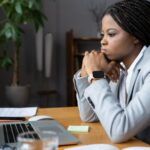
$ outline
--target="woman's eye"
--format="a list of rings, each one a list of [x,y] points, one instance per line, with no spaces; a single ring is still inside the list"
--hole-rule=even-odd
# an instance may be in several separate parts
[[[104,36],[104,34],[102,32],[100,35],[101,40]]]
[[[116,35],[115,33],[108,33],[109,36],[112,37]]]

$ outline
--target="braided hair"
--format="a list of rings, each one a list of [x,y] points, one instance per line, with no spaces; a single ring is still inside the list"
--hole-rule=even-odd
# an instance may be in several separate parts
[[[109,14],[121,28],[138,39],[141,43],[143,45],[149,46],[150,44],[150,2],[146,0],[125,0],[118,2],[108,7],[104,13],[103,16]]]

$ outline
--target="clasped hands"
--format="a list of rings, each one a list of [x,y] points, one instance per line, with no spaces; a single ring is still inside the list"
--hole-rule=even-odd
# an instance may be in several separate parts
[[[94,71],[102,71],[107,75],[109,79],[116,82],[119,78],[120,74],[120,63],[115,62],[117,61],[112,61],[107,59],[105,54],[99,51],[92,50],[91,52],[86,51],[84,55],[84,57],[82,63],[81,73],[81,77],[84,77],[91,74]]]

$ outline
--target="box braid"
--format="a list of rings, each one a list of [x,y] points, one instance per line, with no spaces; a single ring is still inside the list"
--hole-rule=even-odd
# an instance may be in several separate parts
[[[138,39],[141,43],[142,45],[146,45],[146,46],[150,45],[150,2],[146,0],[124,0],[119,2],[118,2],[108,7],[104,13],[103,16],[108,14],[112,16],[112,17],[121,28]]]

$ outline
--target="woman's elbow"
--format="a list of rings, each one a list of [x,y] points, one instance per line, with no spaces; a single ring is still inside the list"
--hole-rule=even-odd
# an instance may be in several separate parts
[[[81,121],[88,123],[91,122],[95,122],[95,119],[85,116],[81,116],[80,114],[80,117]]]
[[[118,138],[114,137],[116,138],[110,138],[113,143],[117,144],[122,143],[128,141],[126,139],[122,138]]]
[[[98,120],[97,116],[94,114],[89,114],[91,115],[87,114],[80,114],[80,117],[83,122],[88,122],[86,123],[91,122],[97,122]]]
[[[125,135],[123,134],[121,135],[116,133],[116,135],[114,132],[114,135],[111,135],[109,136],[112,142],[118,144],[118,143],[122,143],[127,141],[131,138],[127,135]]]

